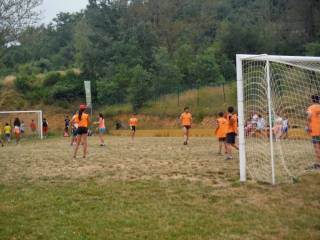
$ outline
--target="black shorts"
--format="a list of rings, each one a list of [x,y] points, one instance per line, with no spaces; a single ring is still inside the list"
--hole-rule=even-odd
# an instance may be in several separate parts
[[[192,127],[189,125],[184,125],[184,128],[189,129]]]
[[[88,133],[88,128],[84,127],[78,127],[77,132],[76,131],[77,135],[89,134]]]
[[[226,143],[231,144],[235,144],[236,137],[236,133],[232,132],[233,133],[227,133],[226,138]]]
[[[219,142],[225,142],[226,140],[225,136],[224,138],[218,138]]]
[[[136,132],[136,126],[130,126],[131,131]]]

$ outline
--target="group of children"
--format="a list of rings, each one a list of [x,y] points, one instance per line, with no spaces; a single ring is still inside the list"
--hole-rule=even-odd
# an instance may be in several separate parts
[[[3,148],[5,142],[6,143],[8,144],[11,140],[13,135],[15,138],[15,142],[17,145],[20,141],[26,130],[24,121],[19,119],[17,116],[14,120],[12,127],[8,122],[6,123],[5,124],[2,128],[0,123],[0,143]],[[37,127],[35,121],[32,119],[29,126],[30,126],[30,131],[33,135],[37,132]],[[44,117],[43,122],[43,133],[46,138],[48,134],[48,123],[46,119]]]

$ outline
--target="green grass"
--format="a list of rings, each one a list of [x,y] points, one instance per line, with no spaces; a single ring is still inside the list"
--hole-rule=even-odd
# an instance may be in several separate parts
[[[318,195],[311,190],[303,191],[303,197],[294,191],[311,182],[306,180],[298,185],[275,188],[263,186],[241,186],[224,191],[185,181],[177,181],[162,183],[158,181],[148,181],[126,182],[112,181],[102,184],[98,184],[95,179],[85,179],[75,182],[70,182],[59,179],[50,179],[31,184],[23,183],[16,185],[1,185],[0,190],[1,210],[0,223],[1,228],[0,239],[316,239],[320,238],[319,209]],[[319,187],[319,178],[313,177],[312,182]],[[255,200],[255,196],[262,199],[260,203]]]
[[[107,148],[99,148],[97,138],[89,138],[89,155],[87,160],[71,161],[72,151],[66,139],[58,138],[35,142],[25,141],[19,146],[10,145],[0,149],[1,158],[0,165],[0,239],[169,239],[209,239],[320,239],[320,192],[320,176],[318,172],[303,177],[295,184],[273,186],[249,182],[241,185],[238,180],[238,164],[236,160],[226,162],[224,158],[215,155],[216,143],[212,138],[193,138],[189,147],[182,146],[180,138],[138,138],[133,146],[128,138],[107,137]]]

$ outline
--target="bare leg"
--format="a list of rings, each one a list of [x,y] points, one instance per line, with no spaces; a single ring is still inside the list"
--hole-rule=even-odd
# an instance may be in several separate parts
[[[314,147],[315,153],[318,161],[320,164],[320,143],[316,143],[312,145],[314,145]]]
[[[227,154],[227,146],[226,142],[224,142],[225,154]]]
[[[100,145],[104,145],[104,143],[103,134],[101,133],[99,133],[100,143]]]
[[[227,148],[226,147],[227,153],[227,159],[232,159],[232,155],[231,144],[226,144]]]
[[[239,147],[235,144],[231,144],[232,147],[238,150],[239,150]]]
[[[77,135],[79,136],[76,136],[76,145],[74,153],[74,158],[76,158],[77,154],[77,152],[79,148],[81,141],[81,135]]]
[[[222,144],[223,144],[220,140],[219,143],[219,149],[218,154],[222,154]]]
[[[186,141],[188,145],[189,139],[189,129],[186,129]]]
[[[81,136],[83,140],[83,158],[85,158],[87,154],[87,136],[88,138],[87,134],[84,134]]]
[[[187,135],[187,128],[185,127],[183,127],[184,139],[184,143],[186,146],[188,138]]]

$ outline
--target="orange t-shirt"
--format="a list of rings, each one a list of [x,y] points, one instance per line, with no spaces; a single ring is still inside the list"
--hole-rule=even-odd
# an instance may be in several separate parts
[[[78,127],[85,127],[87,128],[89,124],[89,115],[85,113],[82,113],[81,120],[79,120],[79,116],[78,114],[74,115],[73,120],[74,118],[75,123],[78,124]]]
[[[130,117],[129,124],[131,126],[137,126],[138,124],[138,119],[134,117],[132,117],[131,119]]]
[[[182,113],[180,117],[181,123],[183,126],[191,126],[192,120],[192,115],[193,114],[189,113],[183,112],[185,113]]]
[[[320,104],[314,104],[310,106],[307,111],[310,116],[311,116],[309,125],[310,131],[310,135],[313,136],[320,136]]]
[[[217,119],[217,126],[218,126],[216,130],[216,133],[215,134],[217,138],[224,138],[226,137],[227,129],[227,120],[225,118],[221,117]]]
[[[226,133],[237,133],[238,128],[237,115],[235,114],[228,114],[227,117],[227,129]]]

